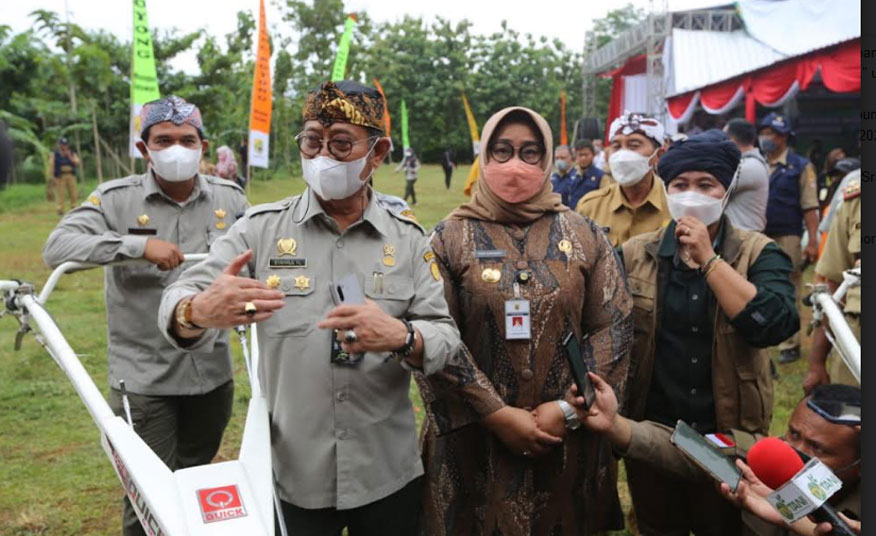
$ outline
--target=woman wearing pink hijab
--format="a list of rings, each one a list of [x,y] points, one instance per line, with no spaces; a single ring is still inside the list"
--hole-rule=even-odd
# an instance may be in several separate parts
[[[233,152],[228,146],[224,145],[217,149],[217,155],[216,174],[220,177],[233,182],[238,183],[238,166]]]

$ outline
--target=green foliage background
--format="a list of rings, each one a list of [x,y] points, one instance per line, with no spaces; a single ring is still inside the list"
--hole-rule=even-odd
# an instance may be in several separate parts
[[[480,126],[493,112],[510,105],[527,106],[542,114],[558,133],[560,122],[560,91],[567,90],[567,117],[569,133],[582,113],[583,52],[570,49],[558,40],[514,31],[513,22],[503,21],[499,32],[486,35],[474,34],[470,20],[455,23],[440,17],[429,20],[405,15],[393,22],[372,21],[367,13],[358,13],[346,77],[370,85],[379,78],[388,98],[398,159],[401,149],[398,112],[402,98],[409,104],[412,144],[425,161],[437,162],[446,147],[453,147],[461,164],[471,162],[471,145],[460,96],[464,88]],[[83,158],[83,176],[97,175],[92,122],[119,160],[110,156],[102,145],[102,170],[105,178],[124,176],[131,160],[127,157],[131,44],[106,31],[91,31],[62,20],[56,12],[36,10],[31,29],[15,35],[8,26],[0,26],[0,119],[8,124],[17,149],[13,182],[40,182],[46,178],[48,155],[60,135],[69,136]],[[178,94],[200,106],[212,150],[226,143],[235,149],[247,132],[257,23],[252,12],[220,13],[212,16],[236,16],[237,28],[223,37],[211,35],[205,30],[183,34],[174,29],[152,32],[161,94]],[[306,92],[328,78],[347,13],[343,0],[277,0],[282,20],[268,21],[275,55],[273,69],[272,169],[258,174],[266,178],[279,170],[298,170],[298,155],[293,139],[299,128],[301,107]],[[594,31],[600,45],[643,18],[645,13],[629,4],[594,22]],[[195,50],[200,72],[192,75],[172,68],[170,60],[187,50]],[[598,116],[605,116],[610,82],[600,79],[596,85]]]

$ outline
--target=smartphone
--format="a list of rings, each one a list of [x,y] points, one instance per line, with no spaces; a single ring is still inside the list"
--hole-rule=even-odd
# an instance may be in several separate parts
[[[334,301],[336,305],[346,304],[349,305],[365,305],[365,297],[360,285],[358,277],[354,274],[350,274],[331,284],[330,290]]]
[[[569,332],[564,338],[562,342],[573,378],[578,388],[579,396],[583,396],[585,403],[585,409],[589,409],[595,401],[596,395],[595,390],[588,375],[588,368],[582,355],[579,343],[573,332]]]
[[[365,304],[365,297],[360,285],[358,277],[354,274],[350,274],[335,282],[331,283],[330,290],[334,303],[337,305],[345,304],[350,305],[361,305]],[[344,350],[342,344],[343,334],[338,330],[334,330],[332,334],[332,338],[330,362],[334,364],[343,365],[357,365],[363,358],[365,354],[359,353],[351,354]]]
[[[688,457],[714,478],[727,484],[734,493],[737,489],[741,476],[741,470],[735,465],[735,461],[722,453],[702,435],[682,420],[679,420],[669,441],[677,447]]]

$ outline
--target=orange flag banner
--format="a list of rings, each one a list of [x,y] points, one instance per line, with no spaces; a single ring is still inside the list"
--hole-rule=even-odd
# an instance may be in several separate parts
[[[270,68],[270,43],[267,30],[264,0],[260,0],[259,33],[257,55],[255,66],[251,103],[250,130],[249,135],[249,166],[267,168],[268,164],[270,128],[272,108],[272,90]]]
[[[561,145],[568,145],[569,143],[568,135],[567,131],[566,114],[566,97],[565,90],[561,90],[560,102],[561,106],[561,124],[560,139]]]
[[[388,107],[388,103],[383,89],[377,78],[373,79],[376,88],[381,95],[383,100],[384,108],[384,118],[385,136],[390,138],[391,126],[391,120],[389,111]]]

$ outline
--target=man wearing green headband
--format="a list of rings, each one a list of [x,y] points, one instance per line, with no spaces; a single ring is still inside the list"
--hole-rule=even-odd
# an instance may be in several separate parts
[[[303,130],[297,137],[307,189],[282,201],[254,207],[212,246],[208,259],[187,271],[164,295],[158,320],[169,341],[180,348],[195,349],[209,347],[224,328],[256,321],[263,358],[261,374],[271,415],[274,470],[286,525],[297,536],[339,534],[345,526],[354,535],[404,536],[416,533],[423,469],[418,450],[415,420],[408,395],[412,369],[429,375],[442,369],[460,345],[458,330],[449,314],[439,270],[423,229],[413,220],[382,205],[368,182],[391,146],[382,131],[383,102],[377,90],[349,81],[327,82],[306,97]]]

